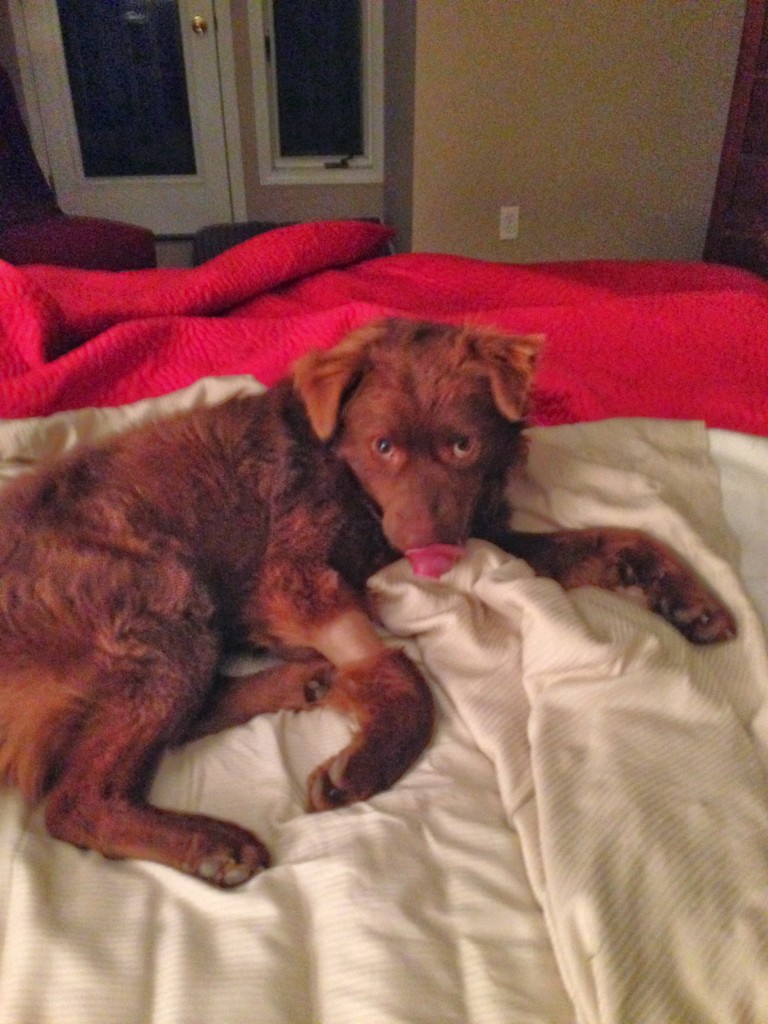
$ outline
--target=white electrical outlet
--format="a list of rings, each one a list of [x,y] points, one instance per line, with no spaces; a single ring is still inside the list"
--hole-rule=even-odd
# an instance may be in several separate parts
[[[520,206],[503,206],[500,208],[499,225],[499,240],[512,240],[518,238],[519,226],[519,218]]]

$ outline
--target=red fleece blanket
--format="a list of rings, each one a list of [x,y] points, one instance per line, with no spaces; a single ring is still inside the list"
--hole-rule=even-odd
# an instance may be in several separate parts
[[[430,254],[378,256],[391,234],[386,228],[370,223],[324,222],[279,229],[247,241],[197,268],[109,273],[40,266],[16,268],[0,263],[0,417],[28,416],[87,406],[116,405],[168,392],[207,375],[250,373],[269,386],[306,350],[332,346],[346,331],[377,316],[396,315],[494,325],[507,331],[543,333],[546,337],[534,398],[533,421],[544,425],[622,416],[702,419],[709,425],[768,435],[768,284],[747,272],[706,264],[597,262],[508,265]]]

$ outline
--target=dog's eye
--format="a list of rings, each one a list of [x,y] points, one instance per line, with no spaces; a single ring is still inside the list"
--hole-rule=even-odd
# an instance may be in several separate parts
[[[373,450],[379,455],[385,458],[390,457],[394,451],[394,445],[390,438],[386,437],[378,437],[373,442]]]
[[[466,457],[472,452],[473,445],[472,439],[465,435],[458,435],[453,439],[452,448],[453,455],[458,459],[462,459]]]

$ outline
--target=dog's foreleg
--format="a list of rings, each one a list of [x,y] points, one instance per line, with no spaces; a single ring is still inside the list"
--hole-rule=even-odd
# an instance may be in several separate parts
[[[334,667],[330,687],[322,703],[352,718],[359,727],[350,745],[317,769],[309,778],[310,808],[320,810],[364,799],[392,785],[415,761],[431,738],[434,721],[434,706],[431,692],[421,673],[402,651],[386,647],[365,610],[362,598],[325,564],[314,564],[307,560],[287,560],[270,562],[269,586],[263,580],[251,610],[260,632],[253,635],[256,641],[265,631],[274,647],[313,648]]]
[[[365,799],[392,786],[414,763],[430,742],[434,726],[434,705],[432,695],[421,673],[403,651],[384,648],[379,655],[337,671],[325,704],[355,718],[359,728],[351,744],[314,770],[308,781],[310,809],[317,811],[329,809]]]
[[[283,663],[241,678],[223,679],[213,693],[210,704],[185,732],[184,741],[246,722],[258,714],[287,710],[301,711],[320,706],[330,707],[354,720],[358,728],[352,743],[313,772],[309,781],[309,805],[312,810],[327,809],[366,798],[392,785],[411,765],[431,739],[434,711],[431,693],[420,672],[404,653],[385,646],[364,611],[350,608],[319,627],[310,628],[304,641],[326,656],[308,661]]]
[[[349,610],[315,632],[313,643],[337,668],[324,704],[354,718],[359,730],[346,748],[314,770],[309,780],[309,805],[311,810],[324,810],[367,798],[391,786],[410,768],[429,742],[434,727],[434,705],[431,692],[422,675],[405,653],[385,646],[363,611]]]
[[[545,533],[526,533],[500,529],[486,532],[484,537],[512,554],[525,560],[537,574],[557,580],[566,589],[591,585],[626,596],[662,617],[691,642],[701,644],[719,642],[735,637],[737,630],[733,616],[720,600],[678,556],[663,544],[641,531],[617,528],[596,528]]]

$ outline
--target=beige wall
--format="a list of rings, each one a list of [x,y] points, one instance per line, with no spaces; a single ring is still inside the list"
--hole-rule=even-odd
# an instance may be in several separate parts
[[[417,0],[413,206],[413,248],[498,260],[526,261],[579,258],[699,258],[702,251],[723,136],[744,11],[744,0]],[[502,243],[498,238],[499,208],[503,203],[521,206],[519,239]]]

